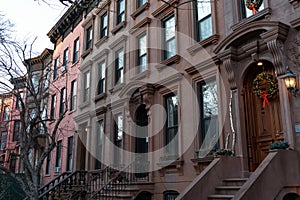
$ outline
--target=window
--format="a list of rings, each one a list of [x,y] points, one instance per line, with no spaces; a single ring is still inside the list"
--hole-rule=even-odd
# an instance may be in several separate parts
[[[164,200],[175,200],[179,194],[178,192],[174,191],[167,191],[165,192],[164,193]]]
[[[50,174],[50,170],[51,160],[51,152],[50,152],[47,157],[46,162],[46,168],[45,172],[46,174]]]
[[[67,66],[69,58],[68,59],[69,49],[68,48],[64,50],[63,57],[63,64],[61,68],[61,71],[64,72],[65,72],[66,69],[67,71]]]
[[[242,14],[242,18],[247,18],[253,15],[254,14],[256,14],[251,11],[253,10],[248,9],[245,3],[245,0],[241,0],[240,3],[241,1],[241,5],[242,11],[241,9]],[[262,3],[258,10],[257,11],[264,9],[264,6],[263,1],[261,1]]]
[[[55,115],[55,111],[56,101],[56,94],[54,94],[53,96],[52,94],[51,103],[50,118],[50,119],[54,119]]]
[[[146,34],[144,34],[139,37],[138,36],[138,40],[137,61],[138,69],[137,73],[138,73],[142,72],[146,70],[147,58],[147,39]]]
[[[79,58],[79,37],[74,41],[73,48],[73,63],[77,62]]]
[[[98,74],[98,88],[97,93],[98,95],[104,93],[105,91],[105,80],[106,64],[104,60],[103,62],[99,63]]]
[[[66,89],[64,88],[62,88],[60,94],[60,115],[62,115],[65,111],[65,107],[66,93]]]
[[[61,140],[57,142],[56,151],[56,158],[55,167],[57,168],[61,167],[61,161],[62,147],[62,140]],[[58,170],[57,170],[55,171],[60,171]]]
[[[114,118],[115,122],[115,141],[117,142],[122,140],[123,138],[123,118],[122,114],[117,114],[117,116],[116,114]]]
[[[33,92],[36,93],[38,92],[39,88],[39,81],[40,77],[39,74],[33,74],[31,78]]]
[[[5,106],[4,109],[4,114],[3,119],[4,121],[8,121],[10,116],[10,112],[9,114],[10,110],[9,106]]]
[[[45,129],[47,118],[47,111],[48,107],[46,103],[43,107],[43,109],[42,113],[41,118],[43,122],[44,123],[40,123],[40,132],[41,134],[45,134]]]
[[[83,102],[85,102],[89,100],[90,90],[90,72],[88,71],[84,73],[84,91],[83,98]]]
[[[211,7],[211,3],[209,2],[205,2],[199,1],[195,3],[196,7],[196,33],[197,41],[200,41],[205,39],[211,36],[212,34],[212,24]]]
[[[101,121],[98,121],[97,126],[97,132],[96,145],[95,143],[96,147],[96,152],[95,154],[96,156],[95,169],[100,169],[101,167],[101,162],[100,162],[102,155],[102,147],[104,131],[104,125],[103,120],[99,120]]]
[[[116,52],[115,57],[116,57],[115,64],[115,84],[123,83],[123,76],[124,60],[124,53],[123,49],[120,49],[120,50]]]
[[[91,25],[88,29],[87,27],[86,34],[86,50],[90,49],[91,47],[92,49],[92,44],[93,30]]]
[[[0,150],[4,150],[6,147],[7,136],[7,132],[2,132],[1,141],[1,143]]]
[[[164,59],[166,59],[170,58],[176,54],[176,49],[175,30],[175,19],[174,15],[171,15],[171,16],[165,19],[162,24],[164,29],[164,56],[163,54]]]
[[[101,22],[100,27],[100,39],[106,36],[108,36],[108,16],[106,11],[101,17],[100,21],[101,20],[100,24]]]
[[[125,21],[125,0],[118,0],[117,3],[117,23],[116,23],[117,25],[122,22]]]
[[[138,8],[144,5],[147,1],[148,0],[137,0],[137,8]]]
[[[72,136],[68,138],[68,142],[67,157],[67,165],[66,167],[67,171],[71,171],[72,169],[72,156],[73,152],[72,154],[73,150],[73,138]]]
[[[200,136],[200,140],[201,148],[205,154],[209,154],[211,150],[214,151],[218,149],[219,148],[218,137],[218,109],[217,88],[216,81],[214,80],[209,80],[211,81],[201,82],[199,85],[199,94],[200,112],[201,116],[200,121],[201,125],[200,130],[201,131]],[[208,137],[208,139],[205,138]]]
[[[13,137],[13,141],[18,141],[19,139],[21,125],[21,121],[17,120],[19,121],[15,121],[14,124]]]
[[[56,79],[58,75],[58,71],[59,61],[59,57],[57,57],[54,61],[53,77],[53,79]]]
[[[70,109],[71,111],[75,109],[76,108],[76,104],[77,90],[77,81],[75,80],[74,79],[71,83],[71,92],[70,105]]]
[[[11,172],[15,173],[16,171],[16,159],[17,159],[16,155],[12,154],[10,154],[10,164],[9,168]]]
[[[178,97],[174,94],[173,93],[164,97],[166,113],[167,114],[166,121],[166,131],[165,140],[166,150],[168,155],[178,155],[178,146],[177,148],[178,142],[178,133],[177,135],[178,129]]]
[[[51,75],[50,73],[50,69],[47,69],[45,73],[44,90],[45,89],[47,89],[49,87]]]
[[[23,97],[24,93],[23,92],[19,92],[19,96],[17,96],[16,106],[17,110],[19,108],[21,108],[21,104]]]

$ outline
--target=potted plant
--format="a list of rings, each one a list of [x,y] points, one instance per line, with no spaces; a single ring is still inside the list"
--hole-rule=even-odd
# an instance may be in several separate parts
[[[230,149],[221,149],[217,150],[214,154],[214,156],[232,156],[233,155],[233,151]]]
[[[280,142],[275,142],[271,144],[270,144],[269,148],[270,150],[279,149],[287,149],[289,146],[288,142],[284,141],[278,141]]]

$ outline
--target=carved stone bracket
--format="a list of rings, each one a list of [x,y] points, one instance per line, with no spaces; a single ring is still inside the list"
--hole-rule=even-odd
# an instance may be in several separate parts
[[[145,103],[147,112],[147,114],[149,118],[149,120],[151,115],[150,110],[150,108],[153,102],[154,92],[155,94],[155,89],[153,85],[151,84],[147,84],[145,85],[140,88],[140,92],[142,96],[143,100],[143,103]]]
[[[300,0],[289,0],[289,3],[293,5],[294,9],[298,8],[299,6],[299,4]]]
[[[274,62],[273,62],[277,76],[284,74],[286,70],[285,65],[286,65],[285,61],[286,57],[284,54],[284,46],[283,44],[286,39],[287,36],[289,31],[289,26],[288,26],[284,24],[279,24],[277,28],[268,31],[262,34],[261,35],[262,38],[267,45],[268,48],[273,56]]]

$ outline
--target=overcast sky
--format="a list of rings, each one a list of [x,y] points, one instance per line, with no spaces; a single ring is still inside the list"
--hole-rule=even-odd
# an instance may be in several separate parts
[[[44,0],[48,2],[47,4],[40,0],[0,0],[0,12],[15,25],[14,29],[16,34],[17,40],[21,42],[29,39],[31,42],[37,35],[37,39],[34,46],[34,53],[39,54],[46,48],[53,49],[53,45],[47,35],[47,34],[67,9],[67,8],[58,1],[60,0]]]

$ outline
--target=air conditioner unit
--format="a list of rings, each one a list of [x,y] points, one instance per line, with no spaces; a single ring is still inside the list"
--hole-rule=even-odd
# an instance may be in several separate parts
[[[56,173],[60,172],[60,167],[55,167],[54,170],[55,174]]]

